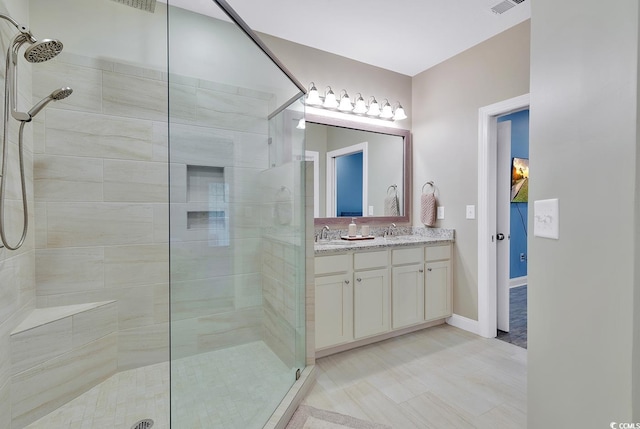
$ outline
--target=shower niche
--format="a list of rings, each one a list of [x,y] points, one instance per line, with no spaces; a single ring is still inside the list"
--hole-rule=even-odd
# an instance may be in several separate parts
[[[199,234],[206,230],[210,246],[229,246],[229,219],[228,186],[225,179],[225,167],[186,165],[186,228]]]

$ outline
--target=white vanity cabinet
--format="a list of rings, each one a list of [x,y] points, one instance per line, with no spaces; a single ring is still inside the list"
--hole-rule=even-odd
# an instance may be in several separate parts
[[[425,282],[424,267],[424,247],[419,248],[397,249],[391,250],[392,260],[392,327],[396,329],[420,323],[424,321],[425,300],[424,295],[424,286]]]
[[[315,324],[316,348],[318,349],[353,341],[353,295],[351,254],[341,254],[319,257],[315,258]]]
[[[451,243],[392,247],[383,250],[377,249],[350,250],[343,253],[315,256],[315,310],[316,348],[326,354],[397,335],[427,326],[432,322],[449,317],[452,312]]]
[[[431,246],[425,248],[425,294],[424,298],[425,308],[425,321],[435,320],[451,316],[452,312],[452,290],[451,267],[451,245],[444,246]]]
[[[354,338],[358,339],[386,332],[390,329],[389,319],[390,291],[388,261],[388,250],[372,252],[359,252],[354,254]]]

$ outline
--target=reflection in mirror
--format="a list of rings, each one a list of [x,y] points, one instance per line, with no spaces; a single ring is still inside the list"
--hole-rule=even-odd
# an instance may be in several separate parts
[[[307,115],[305,132],[306,150],[306,159],[314,161],[314,187],[316,191],[314,207],[315,223],[342,223],[341,217],[361,217],[360,223],[409,222],[410,144],[408,131],[390,127],[384,127],[312,115]]]

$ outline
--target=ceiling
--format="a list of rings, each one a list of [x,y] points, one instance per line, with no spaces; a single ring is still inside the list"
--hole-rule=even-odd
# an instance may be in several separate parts
[[[492,13],[491,8],[501,3],[509,3],[502,0],[262,0],[226,0],[252,29],[284,39],[410,76],[415,75],[529,18],[531,14],[529,0],[525,1],[501,14]],[[171,0],[169,4],[212,16],[211,0]]]

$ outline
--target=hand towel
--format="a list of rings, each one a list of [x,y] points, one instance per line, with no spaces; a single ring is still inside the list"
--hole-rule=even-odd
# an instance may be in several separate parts
[[[421,195],[421,222],[426,226],[435,226],[437,215],[437,201],[434,193]]]
[[[384,216],[400,216],[399,200],[397,195],[390,195],[385,198],[384,203]]]

